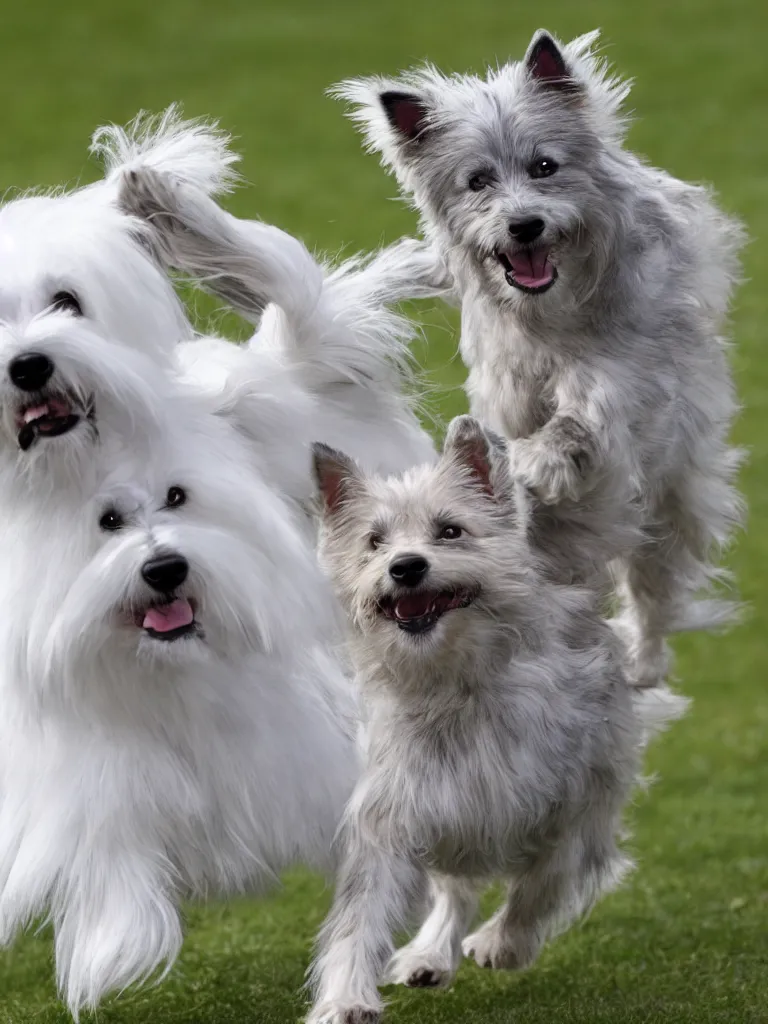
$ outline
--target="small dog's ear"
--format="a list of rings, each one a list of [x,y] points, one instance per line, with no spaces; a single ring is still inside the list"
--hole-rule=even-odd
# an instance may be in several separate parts
[[[497,502],[514,506],[517,515],[519,511],[519,490],[511,474],[509,449],[506,440],[495,432],[485,429],[479,421],[466,415],[455,418],[450,424],[444,444],[443,455],[451,459],[452,463],[469,471],[472,483]]]
[[[389,90],[379,94],[380,102],[391,126],[405,140],[411,142],[419,142],[427,132],[427,125],[428,111],[422,99],[417,94]]]
[[[493,477],[493,455],[490,440],[479,421],[470,416],[460,416],[452,420],[446,435],[443,451],[443,455],[470,472],[472,481],[491,497],[495,496]]]
[[[358,490],[362,482],[361,474],[355,462],[345,454],[322,443],[313,443],[313,472],[323,502],[324,510],[327,515],[334,515],[347,504]]]
[[[579,85],[574,79],[566,63],[560,48],[552,36],[544,30],[539,30],[534,36],[524,59],[525,66],[531,78],[548,88],[570,93],[579,91]]]

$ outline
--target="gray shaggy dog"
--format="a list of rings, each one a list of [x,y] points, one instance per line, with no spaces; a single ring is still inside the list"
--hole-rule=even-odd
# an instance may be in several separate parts
[[[464,952],[484,967],[524,968],[534,962],[543,943],[619,882],[631,863],[617,846],[622,811],[638,774],[641,749],[649,733],[683,712],[686,703],[664,687],[637,691],[625,681],[617,636],[596,613],[594,592],[547,582],[529,541],[525,490],[509,473],[509,458],[474,419],[462,416],[452,422],[439,463],[410,470],[402,478],[365,477],[353,461],[321,444],[315,447],[315,468],[323,501],[320,553],[351,623],[350,649],[365,707],[364,745],[368,763],[348,806],[340,833],[343,857],[334,906],[321,934],[320,953],[313,969],[317,1003],[308,1018],[311,1024],[360,1024],[377,1021],[382,1005],[376,988],[389,959],[388,980],[416,987],[449,985]],[[495,877],[509,881],[508,898],[499,912],[470,937],[478,884]],[[431,889],[431,908],[416,938],[393,956],[393,937]]]
[[[593,541],[597,562],[619,555],[618,574],[624,609],[618,625],[630,644],[634,682],[655,685],[667,672],[666,632],[711,626],[726,620],[733,609],[724,602],[692,600],[719,576],[715,556],[741,518],[741,504],[733,484],[740,457],[726,440],[737,408],[723,333],[743,236],[739,225],[717,209],[709,190],[679,181],[624,149],[626,121],[621,109],[630,87],[612,76],[593,50],[596,31],[563,46],[545,31],[538,31],[524,59],[490,71],[485,78],[443,74],[430,66],[393,79],[375,78],[344,82],[334,92],[354,105],[352,116],[421,215],[421,226],[435,257],[430,282],[460,300],[462,311],[461,353],[470,371],[467,385],[472,412],[511,440],[514,470],[554,512],[571,507],[581,514],[584,535],[575,546]],[[623,526],[638,533],[629,545]]]

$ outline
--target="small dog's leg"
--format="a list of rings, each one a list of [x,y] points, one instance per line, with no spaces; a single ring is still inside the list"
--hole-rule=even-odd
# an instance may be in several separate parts
[[[537,859],[509,885],[506,904],[476,932],[465,939],[463,949],[465,956],[473,957],[478,965],[485,968],[523,970],[534,963],[547,939],[559,932],[588,909],[602,892],[615,887],[630,864],[616,849],[614,838],[615,813],[611,805],[622,796],[618,793],[602,805],[598,801],[583,829]]]
[[[452,981],[461,960],[462,952],[461,943],[476,913],[477,897],[475,885],[468,880],[443,876],[433,876],[431,880],[432,908],[415,938],[395,953],[387,969],[387,980],[392,983],[416,987],[448,987]]]
[[[621,589],[625,607],[618,621],[617,630],[625,641],[628,654],[628,675],[633,685],[642,688],[661,685],[668,675],[670,656],[665,637],[680,605],[685,599],[685,575],[676,571],[677,558],[672,544],[661,542],[657,544],[647,544],[631,555],[625,564]],[[678,545],[683,546],[682,540],[678,540]]]
[[[414,862],[383,848],[357,840],[347,856],[340,873],[334,905],[321,933],[320,942],[321,952],[312,969],[315,992],[315,1002],[306,1024],[377,1024],[383,1007],[378,992],[378,982],[393,951],[393,933],[404,925],[407,916],[424,886],[425,874]]]
[[[566,499],[577,501],[588,488],[597,465],[600,447],[593,431],[576,417],[569,415],[557,415],[532,437],[515,440],[510,445],[512,471],[546,504],[556,504]]]

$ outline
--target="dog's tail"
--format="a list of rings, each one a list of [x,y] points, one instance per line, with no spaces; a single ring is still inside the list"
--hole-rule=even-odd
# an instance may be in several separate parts
[[[120,208],[144,227],[146,240],[166,267],[190,276],[203,287],[227,301],[248,321],[257,324],[268,304],[276,304],[296,325],[309,322],[320,299],[324,278],[322,269],[299,240],[277,228],[257,222],[241,221],[225,211],[196,184],[176,178],[149,165],[140,165],[124,170],[118,196]]]
[[[441,266],[425,244],[406,240],[366,260],[358,257],[330,270],[317,261],[300,241],[277,228],[231,216],[199,188],[145,165],[124,172],[119,193],[119,205],[145,230],[146,240],[167,268],[190,275],[199,285],[227,302],[258,329],[249,346],[254,351],[272,354],[289,367],[294,377],[319,403],[317,438],[336,446],[344,445],[346,435],[360,431],[358,452],[372,471],[394,472],[434,456],[434,448],[414,416],[413,375],[409,346],[416,332],[413,323],[390,307],[405,298],[439,294],[443,287]]]
[[[263,331],[256,344],[278,345],[304,375],[308,387],[315,392],[347,382],[369,390],[380,390],[382,386],[401,393],[407,390],[412,380],[410,345],[417,335],[414,324],[391,307],[404,300],[434,296],[441,293],[440,267],[425,244],[406,239],[368,258],[358,257],[347,260],[336,268],[323,270],[323,282],[318,301],[310,317],[303,322],[294,315],[288,332]]]
[[[97,128],[92,137],[91,152],[104,163],[106,184],[119,188],[123,177],[128,172],[149,168],[200,190],[210,196],[230,191],[240,178],[234,167],[240,156],[230,149],[231,137],[214,122],[202,119],[184,120],[179,105],[173,104],[158,116],[142,112],[126,127],[111,124]]]
[[[410,348],[418,332],[414,323],[391,307],[401,300],[438,294],[440,285],[430,278],[433,263],[427,249],[406,240],[369,258],[354,258],[333,269],[318,267],[322,282],[314,309],[307,315],[298,307],[269,307],[252,342],[253,348],[273,352],[288,365],[309,393],[320,400],[316,439],[350,452],[372,472],[393,473],[435,458],[435,447],[417,419],[417,380]]]

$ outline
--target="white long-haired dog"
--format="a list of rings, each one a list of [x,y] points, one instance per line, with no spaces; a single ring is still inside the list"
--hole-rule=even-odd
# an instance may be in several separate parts
[[[670,629],[703,627],[724,620],[730,610],[724,601],[691,602],[692,595],[719,577],[712,555],[727,541],[742,511],[733,483],[740,456],[727,442],[736,404],[722,335],[743,236],[740,226],[717,208],[709,192],[650,167],[624,148],[626,84],[612,77],[593,51],[596,32],[563,46],[542,30],[535,35],[524,59],[488,72],[487,76],[445,75],[430,66],[392,79],[376,78],[345,82],[335,92],[350,102],[370,149],[377,151],[421,215],[421,224],[434,255],[432,286],[448,288],[462,305],[461,353],[470,370],[467,387],[473,413],[512,440],[514,469],[554,511],[569,504],[580,509],[587,535],[606,537],[602,555],[621,554],[622,624],[633,648],[633,676],[639,684],[654,684],[666,671],[664,636]],[[642,527],[642,538],[628,550],[612,543],[611,528],[620,522]]]
[[[154,396],[143,389],[148,359],[166,374],[185,377],[188,385],[219,399],[219,414],[232,416],[279,475],[277,486],[303,499],[312,493],[309,444],[314,439],[355,438],[354,452],[369,468],[393,471],[427,458],[434,449],[409,407],[404,355],[413,328],[386,307],[403,296],[403,261],[385,252],[369,266],[350,265],[328,274],[297,240],[274,228],[256,224],[241,226],[217,207],[209,197],[231,186],[235,159],[225,135],[209,123],[183,121],[173,107],[158,119],[139,117],[127,131],[112,126],[95,133],[94,149],[106,159],[106,178],[86,187],[45,196],[23,196],[0,207],[0,416],[3,432],[0,473],[4,482],[23,479],[43,497],[63,481],[77,487],[90,474],[94,442],[152,425]],[[167,248],[154,223],[125,212],[141,183],[145,195],[150,183],[162,183],[169,194],[183,196],[178,216],[194,218],[211,236],[208,272],[221,254],[220,280],[241,270],[237,304],[250,315],[274,302],[249,349],[212,338],[197,339],[161,259]],[[216,250],[220,239],[234,240],[230,249]]]
[[[314,440],[351,446],[354,456],[372,471],[395,472],[434,456],[434,446],[411,409],[408,344],[414,337],[414,325],[388,307],[414,292],[414,280],[428,272],[431,261],[420,248],[407,241],[365,260],[353,259],[332,270],[318,262],[298,240],[270,225],[237,219],[223,210],[205,191],[171,172],[161,173],[151,165],[126,171],[118,197],[123,210],[148,224],[157,257],[171,271],[181,271],[224,300],[258,328],[245,350],[208,337],[180,347],[179,357],[189,379],[204,387],[212,385],[212,368],[218,365],[232,385],[274,360],[305,392],[306,421]]]
[[[626,683],[617,637],[596,612],[593,591],[547,583],[528,539],[526,497],[509,472],[508,455],[468,416],[452,422],[440,463],[388,479],[366,477],[348,457],[319,445],[314,459],[324,506],[321,553],[352,624],[350,647],[365,707],[367,764],[346,812],[341,835],[344,856],[333,909],[324,928],[314,974],[317,1003],[309,1018],[312,1024],[372,1024],[382,1008],[376,987],[393,949],[392,940],[431,885],[434,905],[417,937],[394,956],[388,979],[414,986],[449,985],[464,950],[482,966],[519,969],[532,964],[546,939],[569,923],[621,879],[630,862],[617,846],[621,814],[638,772],[640,752],[649,732],[683,712],[686,703],[663,687],[638,692]],[[475,914],[477,884],[494,877],[510,881],[505,906],[473,936],[466,937]]]
[[[182,942],[178,903],[183,897],[259,889],[291,862],[328,865],[332,838],[357,774],[354,696],[349,682],[326,648],[327,637],[336,631],[334,603],[312,547],[291,506],[253,469],[252,448],[237,428],[183,396],[144,443],[104,443],[92,451],[91,493],[60,487],[47,503],[30,503],[4,519],[4,553],[0,570],[0,866],[0,944],[42,914],[54,921],[58,983],[72,1014],[172,963]]]

